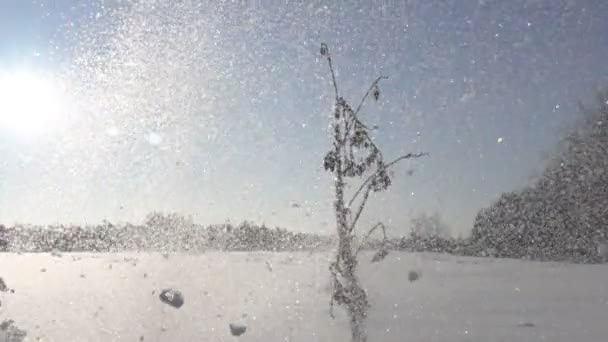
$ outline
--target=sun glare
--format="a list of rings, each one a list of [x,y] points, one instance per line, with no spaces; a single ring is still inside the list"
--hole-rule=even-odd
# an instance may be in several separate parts
[[[67,96],[64,88],[61,83],[49,76],[28,71],[0,71],[0,129],[7,130],[21,137],[35,137],[49,133],[55,132],[66,125],[68,116]]]

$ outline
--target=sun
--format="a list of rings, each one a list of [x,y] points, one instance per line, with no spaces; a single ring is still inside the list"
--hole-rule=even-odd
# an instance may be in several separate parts
[[[61,83],[49,75],[25,70],[10,70],[4,71],[0,70],[0,130],[7,130],[20,137],[29,138],[36,137],[57,131],[60,128],[65,126],[68,116],[67,96],[64,88]]]

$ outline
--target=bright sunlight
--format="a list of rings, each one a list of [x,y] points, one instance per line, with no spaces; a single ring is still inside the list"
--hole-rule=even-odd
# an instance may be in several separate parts
[[[48,75],[38,74],[32,71],[20,70],[0,70],[0,130],[7,130],[21,138],[33,138],[57,131],[66,125],[68,116],[67,97],[62,84]]]

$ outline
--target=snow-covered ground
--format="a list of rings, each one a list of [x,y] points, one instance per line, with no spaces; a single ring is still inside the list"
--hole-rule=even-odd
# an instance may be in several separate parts
[[[336,320],[329,319],[328,253],[228,253],[214,252],[198,255],[172,254],[167,257],[159,253],[64,254],[60,257],[47,254],[0,254],[0,276],[15,293],[0,292],[0,320],[13,319],[18,327],[28,332],[27,341],[300,341],[348,341],[349,331],[345,317],[338,308]],[[370,254],[361,262],[361,278],[368,290],[373,305],[369,319],[369,341],[536,341],[593,342],[608,341],[608,265],[580,265],[456,257],[428,254],[391,253],[382,263],[369,264]],[[179,310],[159,300],[159,290],[173,286],[184,294],[185,303]],[[247,331],[239,337],[231,336],[230,323],[247,325]],[[412,283],[407,278],[411,270],[421,272],[421,277]]]

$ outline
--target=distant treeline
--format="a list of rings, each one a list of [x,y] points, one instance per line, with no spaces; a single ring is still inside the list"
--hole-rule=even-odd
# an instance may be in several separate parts
[[[28,225],[0,226],[0,251],[11,252],[116,252],[127,251],[200,252],[217,250],[225,251],[326,251],[336,247],[336,240],[333,236],[296,232],[281,228],[271,228],[245,221],[239,224],[228,223],[203,226],[177,214],[165,214],[156,212],[149,215],[143,224],[113,224],[109,222],[90,226],[60,225],[42,226]],[[413,220],[411,232],[407,235],[382,241],[373,239],[365,242],[363,248],[367,250],[377,250],[444,253],[465,256],[482,256],[520,258],[540,260],[555,260],[579,262],[599,262],[604,261],[590,245],[585,249],[574,249],[575,254],[567,242],[556,245],[547,245],[544,254],[532,254],[533,247],[539,250],[538,244],[522,243],[522,235],[506,229],[500,221],[487,221],[488,209],[481,211],[473,235],[468,238],[454,238],[447,234],[438,216],[422,216]],[[503,208],[505,203],[504,197],[491,208]],[[493,217],[505,219],[499,212],[493,209]],[[485,234],[478,228],[484,227]],[[496,232],[505,232],[501,236]],[[529,240],[539,242],[543,240]]]
[[[43,252],[58,251],[67,252],[90,251],[100,252],[121,251],[188,251],[197,252],[209,250],[250,251],[281,251],[314,250],[333,247],[333,238],[321,235],[292,232],[282,228],[272,228],[247,222],[236,224],[229,223],[205,226],[196,224],[177,214],[151,213],[142,225],[128,224],[113,224],[107,221],[97,225],[84,226],[56,225],[49,226],[17,225],[10,227],[0,225],[0,251]]]
[[[16,225],[9,227],[0,224],[0,251],[23,252],[108,252],[131,251],[166,251],[201,252],[209,250],[236,251],[319,251],[328,250],[335,247],[336,239],[332,236],[297,232],[293,232],[283,228],[271,228],[245,221],[239,224],[228,223],[205,226],[193,223],[179,214],[165,214],[156,212],[149,215],[143,224],[113,224],[109,222],[88,226],[66,225],[37,226],[33,225]],[[470,242],[464,239],[455,239],[445,236],[432,236],[413,233],[405,237],[393,238],[387,241],[371,240],[365,243],[364,249],[380,249],[413,251],[420,252],[425,251],[442,253],[465,254],[464,249]]]
[[[139,251],[200,252],[219,250],[224,251],[325,251],[334,248],[336,240],[333,236],[294,232],[281,228],[272,228],[247,222],[236,224],[229,223],[205,226],[191,223],[176,214],[155,214],[152,219],[141,225],[129,224],[114,224],[107,222],[98,225],[82,226],[54,225],[50,226],[18,225],[7,227],[0,224],[0,251],[9,252],[106,252]],[[477,230],[472,238],[454,238],[449,236],[412,233],[404,237],[391,238],[386,241],[375,240],[367,241],[363,248],[367,250],[377,250],[382,248],[390,251],[431,252],[467,256],[523,258],[537,260],[555,260],[579,262],[600,262],[604,260],[591,247],[582,252],[572,254],[570,249],[547,247],[547,252],[541,255],[530,253],[531,248],[522,243],[517,234],[510,238],[501,239],[502,244],[496,244],[496,235],[480,235]]]

